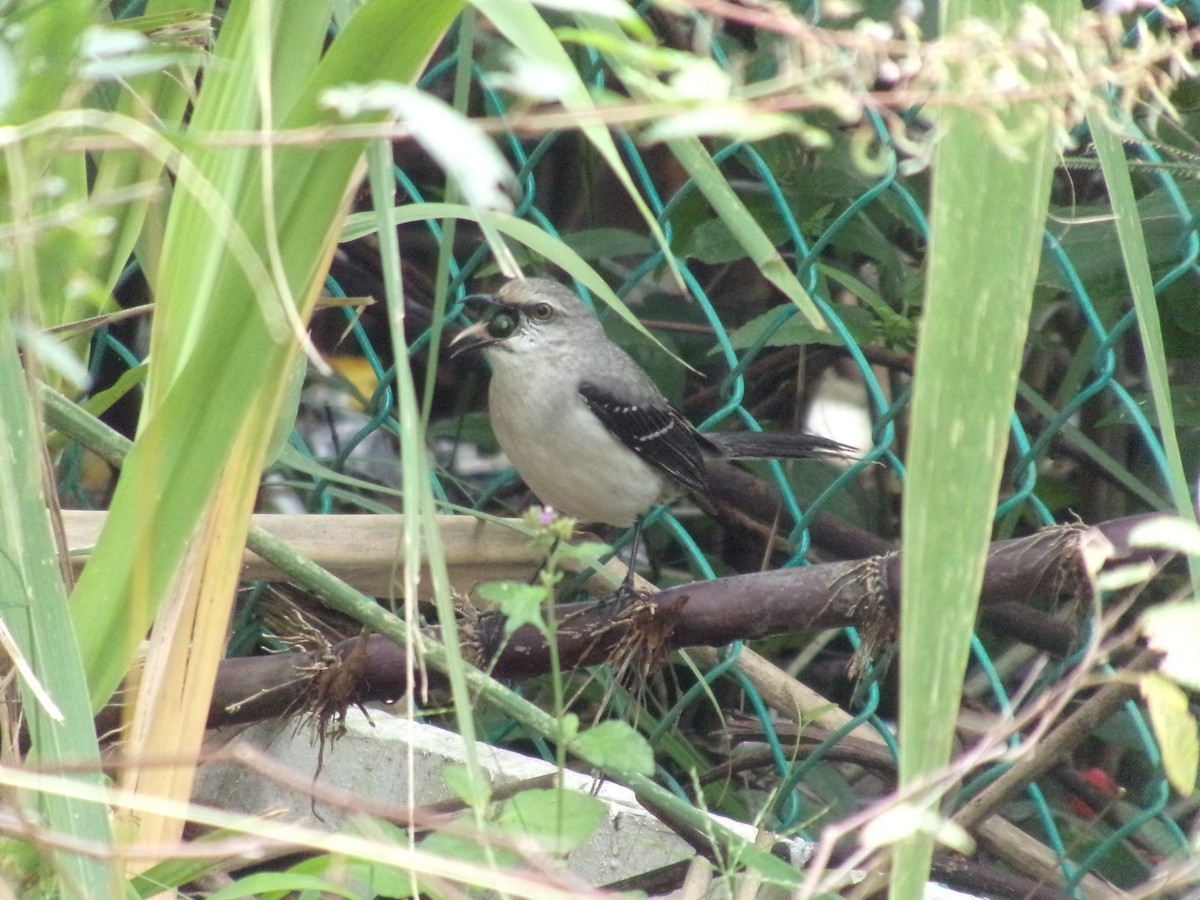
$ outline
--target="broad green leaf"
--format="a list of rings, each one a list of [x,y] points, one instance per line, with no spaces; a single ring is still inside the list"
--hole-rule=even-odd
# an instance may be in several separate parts
[[[478,839],[472,839],[443,831],[435,831],[422,841],[421,846],[422,850],[439,857],[459,863],[475,864],[496,870],[517,869],[520,865],[522,859],[516,851],[505,848],[496,848]],[[463,816],[458,819],[466,824],[467,819]]]
[[[1072,267],[1094,297],[1110,295],[1126,297],[1129,290],[1113,206],[1106,204],[1054,209],[1049,229],[1070,259]],[[1136,215],[1145,239],[1146,257],[1153,272],[1160,274],[1178,261],[1179,215],[1167,190],[1155,190],[1135,200]],[[1043,255],[1037,283],[1061,290],[1071,290],[1071,285],[1047,249]],[[1177,188],[1185,203],[1194,209],[1200,202],[1200,182],[1188,181],[1179,183]]]
[[[594,764],[619,770],[648,776],[653,774],[655,768],[653,750],[643,736],[623,721],[611,720],[599,724],[579,734],[574,741],[575,746],[586,759]]]
[[[584,260],[611,260],[627,256],[642,257],[652,252],[652,243],[642,234],[622,228],[610,227],[599,227],[560,235],[561,239]]]
[[[469,807],[481,807],[489,802],[491,794],[488,784],[484,781],[473,779],[471,773],[466,766],[458,765],[447,765],[441,769],[440,775],[445,784],[459,800]]]
[[[796,346],[816,343],[837,346],[844,345],[841,336],[826,329],[817,330],[806,320],[799,316],[793,315],[771,333],[771,337],[766,340],[765,346],[772,347]],[[836,305],[833,309],[856,343],[861,344],[876,342],[880,339],[879,324],[871,311],[861,307]],[[782,312],[782,308],[775,308],[754,318],[730,334],[730,342],[734,349],[743,350],[756,345],[777,322]]]
[[[1200,759],[1200,739],[1196,717],[1190,712],[1187,694],[1175,682],[1154,674],[1147,674],[1140,679],[1139,686],[1147,707],[1167,778],[1173,788],[1183,797],[1189,797],[1195,790]]]
[[[307,891],[319,892],[322,897],[329,896],[342,897],[354,900],[361,897],[361,893],[353,887],[343,886],[330,878],[314,875],[290,872],[259,872],[244,877],[210,895],[208,900],[242,900],[242,898],[259,897],[269,893],[277,892],[282,895],[294,892]]]
[[[744,244],[736,238],[730,225],[720,218],[714,219],[709,218],[692,229],[680,253],[708,265],[719,265],[747,258],[749,253]],[[743,201],[759,223],[764,233],[774,246],[782,245],[788,238],[787,229],[770,204],[754,198]],[[705,213],[711,215],[706,208]]]
[[[607,817],[607,808],[601,800],[579,792],[562,789],[526,790],[513,796],[505,802],[497,819],[499,825],[535,839],[548,851],[557,854],[566,854],[583,844],[596,830]]]
[[[609,545],[597,542],[584,542],[577,544],[562,543],[557,551],[560,556],[577,558],[587,560],[594,560],[612,553],[612,549]]]
[[[55,111],[77,77],[84,32],[94,19],[93,5],[85,0],[58,0],[54,3],[28,4],[19,20],[5,29],[3,48],[4,63],[0,75],[0,124],[24,123]]]
[[[510,635],[523,625],[530,624],[544,634],[548,632],[542,611],[547,598],[544,587],[516,582],[492,582],[479,586],[476,592],[480,598],[495,605],[506,618],[505,633]]]

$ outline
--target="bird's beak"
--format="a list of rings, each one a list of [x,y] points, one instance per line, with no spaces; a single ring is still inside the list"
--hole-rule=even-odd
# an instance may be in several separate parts
[[[454,359],[463,354],[481,349],[496,341],[488,336],[487,332],[490,322],[485,319],[459,332],[450,342],[450,347],[454,348],[450,354],[450,358]],[[463,345],[463,341],[471,341]]]
[[[450,354],[450,359],[454,359],[461,355],[481,349],[497,341],[487,333],[490,323],[490,316],[485,316],[483,319],[460,332],[450,341],[450,347],[454,348]],[[502,305],[492,294],[475,294],[464,297],[464,302],[473,302],[483,304],[493,308]],[[470,343],[461,344],[464,340]]]

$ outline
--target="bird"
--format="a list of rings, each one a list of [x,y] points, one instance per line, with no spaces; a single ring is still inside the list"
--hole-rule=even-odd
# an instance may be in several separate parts
[[[501,448],[540,503],[580,522],[634,528],[634,554],[645,513],[691,492],[703,498],[708,492],[707,462],[719,459],[845,457],[852,447],[807,433],[701,432],[669,403],[650,377],[627,353],[609,339],[593,310],[573,291],[555,280],[523,277],[508,281],[496,293],[469,297],[489,307],[485,316],[453,338],[454,356],[480,350],[492,368],[487,401],[492,428]]]

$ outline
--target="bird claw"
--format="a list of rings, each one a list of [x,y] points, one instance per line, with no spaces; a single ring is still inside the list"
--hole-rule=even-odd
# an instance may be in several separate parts
[[[640,594],[635,585],[635,577],[634,570],[630,568],[622,582],[612,594],[598,599],[596,604],[600,608],[620,608],[639,598]]]

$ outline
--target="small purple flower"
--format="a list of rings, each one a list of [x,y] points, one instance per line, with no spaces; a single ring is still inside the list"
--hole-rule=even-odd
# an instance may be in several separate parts
[[[544,506],[541,510],[538,520],[542,526],[550,526],[555,520],[557,514],[552,506]]]

